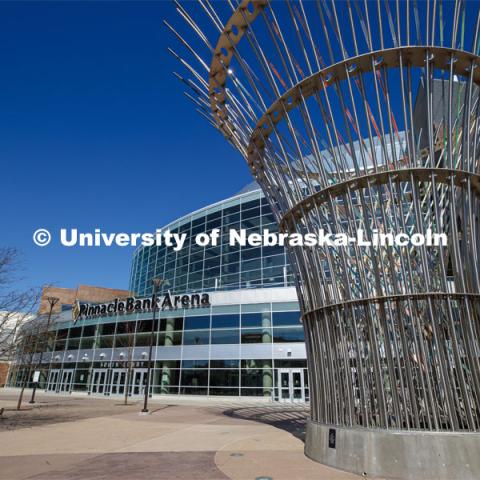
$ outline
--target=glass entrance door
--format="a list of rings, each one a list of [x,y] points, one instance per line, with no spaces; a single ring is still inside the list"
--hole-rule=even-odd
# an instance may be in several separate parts
[[[59,381],[60,371],[61,370],[55,369],[51,369],[49,373],[47,383],[47,391],[51,391],[55,392],[57,389],[57,385]]]
[[[132,380],[130,386],[130,395],[133,396],[144,395],[146,381],[147,375],[147,371],[146,367],[141,369],[134,369],[133,371]]]
[[[303,369],[278,369],[278,385],[279,401],[288,402],[305,402],[305,394],[304,373]]]
[[[125,392],[126,381],[127,373],[126,369],[112,369],[112,377],[110,391],[110,395],[123,395]]]
[[[94,369],[92,373],[92,379],[90,385],[90,392],[88,393],[95,394],[103,394],[106,389],[107,369]]]
[[[74,370],[72,369],[66,369],[62,371],[61,377],[61,381],[59,391],[67,393],[71,391],[72,384],[73,382]]]

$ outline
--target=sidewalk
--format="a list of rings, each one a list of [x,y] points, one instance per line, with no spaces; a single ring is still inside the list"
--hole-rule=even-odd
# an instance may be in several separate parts
[[[27,403],[30,392],[26,391],[25,411],[13,412],[17,391],[0,391],[0,408],[5,407],[4,419],[0,421],[0,479],[73,480],[124,480],[188,479],[203,480],[231,479],[236,480],[259,479],[290,480],[294,479],[317,480],[354,480],[360,477],[332,469],[311,461],[303,455],[303,435],[308,412],[303,405],[267,404],[256,402],[232,401],[226,402],[186,400],[182,399],[174,405],[172,397],[166,402],[156,401],[151,403],[151,415],[140,416],[141,402],[127,406],[121,405],[121,399],[99,399],[88,397],[63,397],[37,393],[37,402],[33,407]]]

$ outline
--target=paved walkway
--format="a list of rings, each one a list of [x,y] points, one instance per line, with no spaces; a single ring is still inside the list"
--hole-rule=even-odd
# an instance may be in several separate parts
[[[87,397],[63,397],[38,393],[35,407],[27,404],[30,392],[26,391],[25,411],[14,412],[17,391],[0,391],[0,408],[5,407],[4,419],[0,420],[0,480],[7,480],[111,480],[155,480],[160,479],[231,480],[354,480],[360,477],[329,468],[309,460],[303,455],[303,437],[308,413],[304,406],[232,401],[164,399],[151,403],[152,415],[140,416],[141,402],[124,407],[119,399],[99,399]]]

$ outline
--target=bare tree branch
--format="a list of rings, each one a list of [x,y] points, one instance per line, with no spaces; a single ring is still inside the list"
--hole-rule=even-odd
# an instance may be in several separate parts
[[[13,352],[15,347],[15,339],[18,334],[21,325],[31,318],[39,300],[39,290],[34,288],[23,291],[18,291],[14,289],[14,285],[19,279],[18,275],[22,268],[20,256],[16,249],[9,247],[0,247],[0,359],[9,359]]]

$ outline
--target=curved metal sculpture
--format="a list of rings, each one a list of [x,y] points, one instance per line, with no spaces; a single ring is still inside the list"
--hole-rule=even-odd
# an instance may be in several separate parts
[[[352,235],[361,228],[371,237],[375,232],[447,233],[448,247],[421,246],[289,248],[305,326],[311,388],[311,416],[305,452],[314,459],[354,471],[400,478],[479,478],[480,464],[478,457],[480,421],[480,274],[479,249],[480,175],[479,151],[480,19],[478,2],[359,1],[274,2],[254,1],[188,4],[189,12],[177,2],[177,11],[196,37],[195,47],[168,24],[200,69],[172,51],[189,72],[187,78],[177,75],[192,90],[187,94],[201,112],[243,155],[270,202],[282,230],[302,233],[324,231]]]

